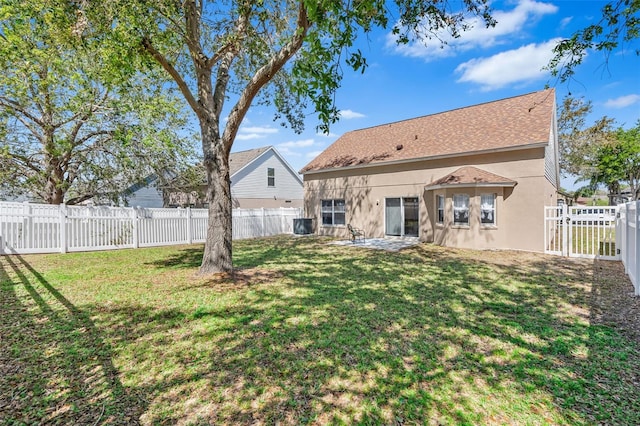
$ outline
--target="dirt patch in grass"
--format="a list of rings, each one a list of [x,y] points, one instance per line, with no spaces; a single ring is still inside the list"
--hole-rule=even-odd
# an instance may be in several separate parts
[[[258,268],[237,268],[231,273],[225,273],[213,274],[203,279],[203,284],[208,286],[217,291],[223,292],[249,288],[250,287],[268,283],[282,278],[284,275],[280,271]]]
[[[624,267],[621,262],[601,261],[594,261],[593,266],[593,283],[590,304],[593,323],[614,327],[640,343],[640,296],[635,296],[633,286],[624,271]]]

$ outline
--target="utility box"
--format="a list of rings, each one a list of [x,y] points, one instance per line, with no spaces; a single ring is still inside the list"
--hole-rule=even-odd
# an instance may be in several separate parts
[[[313,218],[297,218],[293,220],[293,230],[294,234],[299,235],[313,234]]]

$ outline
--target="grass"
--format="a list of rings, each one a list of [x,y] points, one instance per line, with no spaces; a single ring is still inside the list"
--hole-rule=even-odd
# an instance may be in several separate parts
[[[571,252],[574,254],[604,256],[616,256],[616,236],[615,227],[581,226],[574,225],[569,228],[572,233],[571,238]],[[555,233],[553,241],[550,248],[561,250],[563,246],[563,233],[560,226]]]
[[[446,249],[428,245],[393,253],[330,245],[324,239],[281,237],[234,242],[234,261],[239,270],[236,280],[195,278],[203,247],[193,246],[54,255],[0,257],[0,424],[274,424],[407,424],[640,424],[640,343],[614,326],[601,324],[593,303],[610,268],[620,267],[616,262],[594,262],[512,252],[480,252]]]

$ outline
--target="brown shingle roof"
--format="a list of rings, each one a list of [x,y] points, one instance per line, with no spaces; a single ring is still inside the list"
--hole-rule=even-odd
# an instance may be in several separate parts
[[[438,187],[453,185],[465,186],[476,185],[482,185],[486,186],[490,185],[503,186],[515,186],[516,182],[512,180],[489,172],[472,166],[465,166],[437,180],[426,185],[425,189],[435,189]]]
[[[513,148],[548,142],[553,118],[555,103],[555,92],[553,88],[524,95],[421,117],[348,132],[342,136],[301,170],[302,173],[353,166],[419,159],[434,157]]]

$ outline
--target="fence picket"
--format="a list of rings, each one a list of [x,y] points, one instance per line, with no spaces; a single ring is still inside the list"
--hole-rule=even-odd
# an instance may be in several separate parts
[[[621,206],[619,219],[620,239],[619,243],[621,248],[621,259],[627,273],[634,287],[634,294],[640,297],[640,263],[639,259],[640,255],[640,201],[634,201]]]
[[[133,248],[167,245],[200,243],[205,241],[208,223],[208,211],[204,209],[156,209],[76,206],[58,206],[20,203],[0,202],[0,254],[45,253]],[[293,232],[292,219],[302,217],[302,208],[275,208],[271,209],[233,209],[233,239],[253,238]]]

